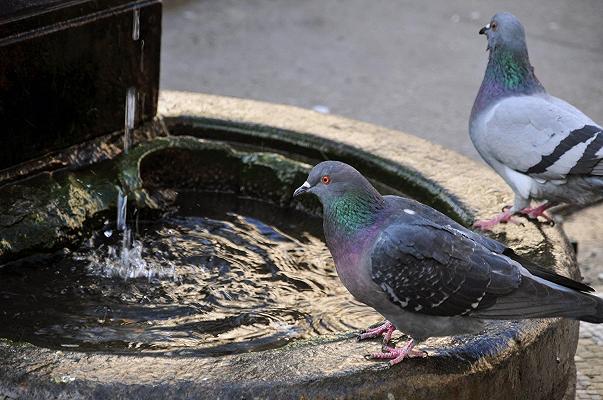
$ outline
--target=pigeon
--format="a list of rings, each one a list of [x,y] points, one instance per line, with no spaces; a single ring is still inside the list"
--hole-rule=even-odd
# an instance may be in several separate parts
[[[520,214],[534,220],[541,216],[553,224],[553,219],[544,212],[548,209],[559,204],[589,205],[603,198],[603,128],[575,107],[564,101],[548,94],[536,76],[530,63],[523,26],[514,15],[505,12],[494,15],[490,23],[478,32],[487,36],[489,59],[483,80],[472,109],[469,124],[470,137],[475,147],[485,162],[499,174],[514,191],[515,196],[514,205],[505,207],[502,213],[490,220],[476,222],[474,226],[483,230],[489,230],[498,223],[512,222],[512,215]],[[544,201],[540,206],[532,207],[531,200]]]
[[[411,199],[390,195],[382,196],[363,175],[349,165],[336,161],[325,161],[316,165],[310,172],[306,182],[294,191],[293,197],[308,193],[315,194],[323,205],[323,225],[326,242],[334,261],[341,282],[357,300],[373,308],[386,318],[386,323],[360,334],[360,339],[384,336],[383,352],[371,355],[378,359],[389,359],[392,365],[412,357],[422,357],[427,354],[415,348],[415,344],[429,337],[468,334],[482,331],[485,320],[516,320],[530,318],[564,317],[595,323],[603,323],[603,299],[594,296],[589,286],[554,273],[522,257],[500,242],[471,231],[438,211]],[[396,328],[412,337],[400,347],[389,346],[389,339]]]

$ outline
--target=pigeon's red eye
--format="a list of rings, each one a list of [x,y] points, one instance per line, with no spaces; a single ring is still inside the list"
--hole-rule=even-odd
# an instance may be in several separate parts
[[[331,178],[327,175],[326,175],[321,178],[321,182],[326,185],[327,185],[331,182]]]
[[[492,30],[495,31],[496,31],[497,26],[496,22],[492,21],[490,25]]]

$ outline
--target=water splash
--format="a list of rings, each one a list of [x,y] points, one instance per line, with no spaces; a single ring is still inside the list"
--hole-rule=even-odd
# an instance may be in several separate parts
[[[149,262],[145,259],[144,252],[144,246],[142,242],[138,240],[132,240],[132,232],[130,228],[126,228],[122,233],[121,242],[117,245],[111,245],[106,247],[106,252],[104,249],[93,250],[74,256],[75,260],[83,261],[87,262],[87,270],[94,275],[110,278],[122,278],[126,281],[132,279],[143,277],[150,281],[156,278],[168,278],[177,279],[173,262],[168,260],[153,260],[153,262]]]
[[[294,210],[283,210],[268,204],[228,196],[205,193],[190,193],[179,196],[178,211],[152,221],[137,220],[137,235],[127,253],[120,254],[122,237],[115,234],[108,238],[99,230],[92,239],[62,258],[37,265],[25,274],[20,270],[0,269],[0,292],[9,296],[0,302],[0,337],[14,338],[45,347],[79,346],[78,350],[133,354],[152,352],[211,356],[263,350],[280,347],[294,340],[359,329],[383,319],[371,309],[356,302],[338,280],[328,249],[321,239],[321,221]],[[152,279],[128,279],[155,273]],[[129,257],[129,263],[123,262],[122,257]],[[37,296],[28,295],[34,289]]]

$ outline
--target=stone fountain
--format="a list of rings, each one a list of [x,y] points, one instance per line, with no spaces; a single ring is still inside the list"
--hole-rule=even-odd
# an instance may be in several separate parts
[[[379,350],[379,341],[356,342],[354,330],[367,322],[377,322],[379,317],[355,304],[340,291],[316,224],[321,209],[313,199],[291,200],[292,191],[302,183],[311,165],[323,159],[338,159],[354,165],[373,180],[380,190],[415,197],[467,225],[476,217],[492,214],[512,197],[497,176],[466,158],[406,134],[347,119],[286,106],[184,92],[157,92],[161,3],[154,1],[80,1],[64,3],[48,0],[27,8],[20,3],[0,18],[1,47],[26,61],[18,68],[10,62],[0,68],[0,115],[6,124],[0,180],[0,394],[0,399],[265,398],[560,399],[571,395],[579,323],[557,319],[491,323],[478,335],[433,339],[421,344],[430,357],[408,360],[395,368],[365,359],[364,355]],[[569,245],[561,229],[530,224],[524,227],[507,226],[497,236],[520,253],[574,279],[580,276]],[[128,223],[141,246],[134,275],[131,263],[123,272],[108,252],[118,234],[117,209],[127,195]],[[76,44],[86,58],[75,57],[70,65],[62,61],[76,50],[61,45],[74,31],[81,33]],[[253,287],[264,298],[278,300],[259,312],[247,293]],[[26,83],[32,100],[9,105],[10,96],[23,95],[17,88]],[[47,71],[54,71],[64,85],[48,84]],[[37,53],[44,55],[47,65],[33,62]],[[134,128],[124,152],[124,132]],[[115,52],[116,41],[126,50]]]

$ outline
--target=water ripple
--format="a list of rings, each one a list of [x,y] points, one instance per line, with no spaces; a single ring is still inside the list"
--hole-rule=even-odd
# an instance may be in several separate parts
[[[101,232],[72,254],[56,262],[31,268],[10,268],[0,273],[0,335],[51,347],[67,346],[83,350],[122,352],[175,352],[214,355],[274,348],[296,339],[363,328],[381,319],[375,312],[355,301],[338,280],[331,257],[321,237],[320,221],[290,210],[275,210],[273,206],[250,201],[219,198],[213,203],[206,198],[202,204],[195,198],[195,207],[182,207],[180,212],[153,222],[140,223],[136,238],[140,258],[151,279],[117,279],[106,250],[119,245],[117,235],[107,236]]]

